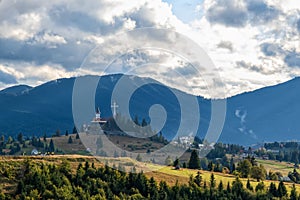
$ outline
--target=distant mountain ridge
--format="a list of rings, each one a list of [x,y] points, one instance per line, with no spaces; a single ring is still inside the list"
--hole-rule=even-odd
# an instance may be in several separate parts
[[[13,95],[19,95],[23,93],[28,92],[31,88],[32,90],[32,87],[27,85],[18,85],[10,87],[4,89],[0,91],[0,94],[4,94]]]
[[[226,143],[233,143],[249,145],[259,142],[274,141],[300,140],[300,136],[299,132],[300,128],[299,118],[300,114],[300,78],[296,78],[287,82],[234,96],[227,99],[227,111],[225,124],[219,140]],[[5,89],[0,92],[0,134],[15,135],[20,132],[30,136],[34,134],[39,135],[46,133],[50,134],[54,133],[56,129],[60,129],[62,133],[66,130],[71,131],[74,125],[72,113],[72,94],[75,78],[64,78],[45,83],[36,87],[25,86],[23,85]],[[168,138],[171,138],[177,130],[180,122],[180,107],[175,97],[168,89],[163,87],[158,84],[153,84],[144,86],[136,91],[130,101],[130,109],[132,117],[137,114],[140,118],[148,118],[147,114],[151,105],[156,104],[160,104],[165,107],[168,114],[166,125],[163,130],[163,134]],[[111,104],[111,97],[114,86],[121,77],[127,79],[128,83],[133,85],[147,81],[147,79],[138,77],[116,74],[101,77],[97,90],[95,102],[101,108],[102,116],[107,117],[112,116],[110,104]],[[197,97],[200,106],[201,116],[198,133],[200,137],[204,136],[207,130],[211,116],[211,100],[201,97]],[[184,120],[193,120],[193,115]],[[89,78],[100,78],[95,76],[86,76]],[[182,92],[181,95],[189,95]]]

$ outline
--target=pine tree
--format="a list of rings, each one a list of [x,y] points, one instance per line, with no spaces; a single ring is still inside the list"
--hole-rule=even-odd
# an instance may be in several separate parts
[[[44,142],[48,141],[47,140],[47,136],[45,132],[43,138]]]
[[[193,150],[191,154],[191,155],[188,166],[190,169],[199,169],[200,167],[200,160],[196,151],[197,150]]]
[[[178,158],[174,161],[173,166],[173,167],[178,168],[180,168],[180,162]]]
[[[224,190],[222,189],[224,189],[222,180],[221,180],[218,186],[218,191],[220,192]]]
[[[210,188],[215,188],[216,186],[216,181],[213,173],[211,173],[210,180]]]
[[[265,187],[264,182],[259,182],[256,186],[255,190],[256,192],[260,191],[264,191]]]
[[[80,133],[76,133],[76,139],[80,139],[79,134]]]
[[[279,182],[277,193],[279,198],[280,197],[281,198],[287,195],[287,190],[283,182],[284,181],[280,181],[280,184]]]
[[[54,152],[55,150],[55,148],[53,140],[51,138],[49,146],[49,150],[50,152]]]
[[[246,188],[251,191],[253,191],[253,188],[250,183],[250,182],[249,178],[247,181]]]
[[[273,197],[277,197],[278,196],[277,191],[277,189],[275,183],[271,182],[270,186],[269,187],[269,192]]]
[[[68,141],[69,144],[73,143],[72,137],[70,135]]]
[[[198,171],[196,176],[195,177],[194,181],[197,185],[198,186],[200,187],[202,182],[202,177],[199,171]]]
[[[141,126],[144,127],[148,125],[144,117],[142,120]]]
[[[140,125],[138,120],[138,116],[136,115],[135,114],[134,123],[139,126]]]
[[[69,134],[68,130],[66,130],[65,135],[66,136],[70,135]]]
[[[72,133],[75,134],[77,134],[78,133],[76,127],[74,125]]]
[[[23,142],[23,134],[20,132],[17,137],[18,142],[21,143]]]
[[[290,195],[290,200],[297,200],[297,192],[295,186],[295,184],[293,184],[292,189]]]
[[[227,193],[231,193],[231,189],[230,184],[228,181],[226,189]]]

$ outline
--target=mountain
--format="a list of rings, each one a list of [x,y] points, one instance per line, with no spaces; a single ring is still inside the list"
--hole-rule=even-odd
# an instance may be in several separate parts
[[[32,87],[27,85],[16,85],[18,86],[13,86],[2,90],[1,89],[0,94],[15,95],[13,96],[19,95],[23,93],[25,93],[29,91],[31,88],[32,90]]]
[[[300,86],[300,78],[297,78],[281,84],[238,95],[227,99],[227,110],[225,124],[219,140],[226,143],[232,143],[248,145],[254,144],[259,142],[274,141],[300,140],[300,136],[298,132],[300,125],[298,118],[300,114],[300,91],[296,88]],[[65,130],[71,131],[74,125],[72,113],[72,95],[75,78],[65,78],[48,82],[39,86],[35,87],[18,86],[14,88],[10,88],[0,91],[0,134],[15,135],[20,132],[26,135],[34,135],[52,134],[59,128],[63,134]],[[163,106],[167,114],[166,124],[162,131],[165,136],[170,139],[178,129],[181,122],[181,113],[180,104],[174,94],[167,88],[152,79],[125,75],[118,74],[99,77],[95,76],[85,76],[86,81],[96,81],[100,78],[96,92],[95,99],[95,105],[100,107],[102,116],[107,118],[112,116],[111,107],[112,98],[112,93],[116,85],[121,78],[126,81],[126,88],[133,88],[137,85],[141,85],[145,83],[152,82],[151,84],[144,85],[134,92],[129,102],[129,108],[131,117],[138,116],[140,121],[144,118],[148,121],[150,120],[148,115],[149,109],[152,105],[158,104]],[[207,130],[211,116],[211,100],[200,97],[196,97],[200,107],[201,118],[198,131],[198,136],[203,137]],[[195,117],[192,109],[183,120],[187,124],[193,122]],[[94,116],[94,108],[84,119],[87,124]],[[184,98],[193,97],[191,95],[175,90],[178,95]],[[190,132],[189,127],[186,127],[185,132]],[[120,105],[119,111],[121,114],[123,109]],[[86,98],[83,93],[82,98]]]

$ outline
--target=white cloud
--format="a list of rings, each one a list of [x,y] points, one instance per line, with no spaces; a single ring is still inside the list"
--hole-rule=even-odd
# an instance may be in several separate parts
[[[0,4],[0,43],[3,47],[0,51],[0,70],[15,77],[18,83],[29,83],[33,85],[53,79],[80,74],[95,73],[95,65],[84,69],[78,68],[90,50],[110,39],[117,33],[144,27],[171,28],[191,38],[205,50],[214,62],[227,88],[226,92],[229,96],[239,93],[282,82],[300,74],[299,58],[300,52],[299,38],[300,28],[300,4],[292,0],[283,1],[269,0],[256,1],[244,0],[240,1],[232,0],[228,1],[220,0],[205,0],[189,12],[199,12],[198,18],[191,22],[185,24],[177,18],[172,11],[172,6],[160,0],[145,0],[121,1],[99,0],[83,2],[78,0],[42,1],[35,0],[21,1],[15,1],[3,0]],[[161,53],[147,51],[142,54],[133,55],[115,64],[120,71],[125,69],[118,64],[135,65],[144,65],[146,71],[153,74],[153,78],[163,81],[162,76],[168,76],[169,83],[179,81],[175,75],[168,74],[166,69],[176,69],[181,72],[186,71],[187,84],[190,84],[193,88],[197,86],[199,94],[206,96],[205,86],[199,78],[188,76],[190,69],[177,58]],[[107,62],[126,49],[126,41],[122,41],[122,38],[117,38],[113,43],[102,49],[95,61],[103,63]],[[170,39],[157,35],[150,35],[147,39],[155,41]],[[217,89],[213,96],[218,97],[220,94]],[[152,60],[156,65],[146,64]],[[33,76],[32,71],[36,72]]]

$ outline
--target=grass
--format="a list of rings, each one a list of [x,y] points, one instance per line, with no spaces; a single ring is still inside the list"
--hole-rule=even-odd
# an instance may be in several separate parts
[[[166,181],[169,185],[173,185],[177,182],[180,184],[188,184],[189,179],[191,175],[195,176],[199,170],[203,179],[209,184],[210,177],[212,172],[200,170],[184,169],[176,170],[172,167],[167,167],[155,164],[149,163],[141,163],[134,160],[130,158],[110,158],[89,156],[79,155],[53,155],[51,156],[6,156],[0,157],[0,165],[4,168],[10,166],[14,167],[19,168],[24,160],[30,158],[34,162],[42,162],[54,164],[60,164],[63,160],[67,160],[70,164],[72,169],[72,172],[75,173],[79,163],[83,163],[87,160],[90,164],[93,163],[97,167],[102,166],[108,162],[111,166],[113,163],[117,166],[119,164],[123,165],[129,172],[133,166],[136,167],[137,171],[144,171],[147,177],[154,177],[157,182],[162,181]],[[282,171],[278,169],[289,170],[291,166],[289,163],[279,163],[272,161],[258,160],[258,164],[259,163],[266,165],[266,169],[276,171]],[[11,180],[4,177],[0,175],[0,189],[8,193],[13,191],[17,184],[17,180]],[[226,186],[228,182],[231,183],[235,180],[235,176],[228,174],[214,172],[214,174],[217,184],[222,181],[224,186]],[[264,182],[266,187],[268,187],[272,181],[278,186],[279,182],[277,181],[273,181],[265,180]],[[255,180],[250,178],[251,184],[254,188],[259,183]],[[289,193],[293,184],[293,183],[285,183],[286,187]],[[300,190],[300,184],[295,184],[296,188],[299,193]],[[240,179],[245,187],[247,179]]]
[[[262,164],[265,168],[268,171],[272,170],[274,172],[278,171],[282,173],[284,175],[282,176],[287,176],[289,172],[293,171],[294,167],[294,165],[292,163],[282,162],[270,160],[265,160],[257,159],[258,164]]]

